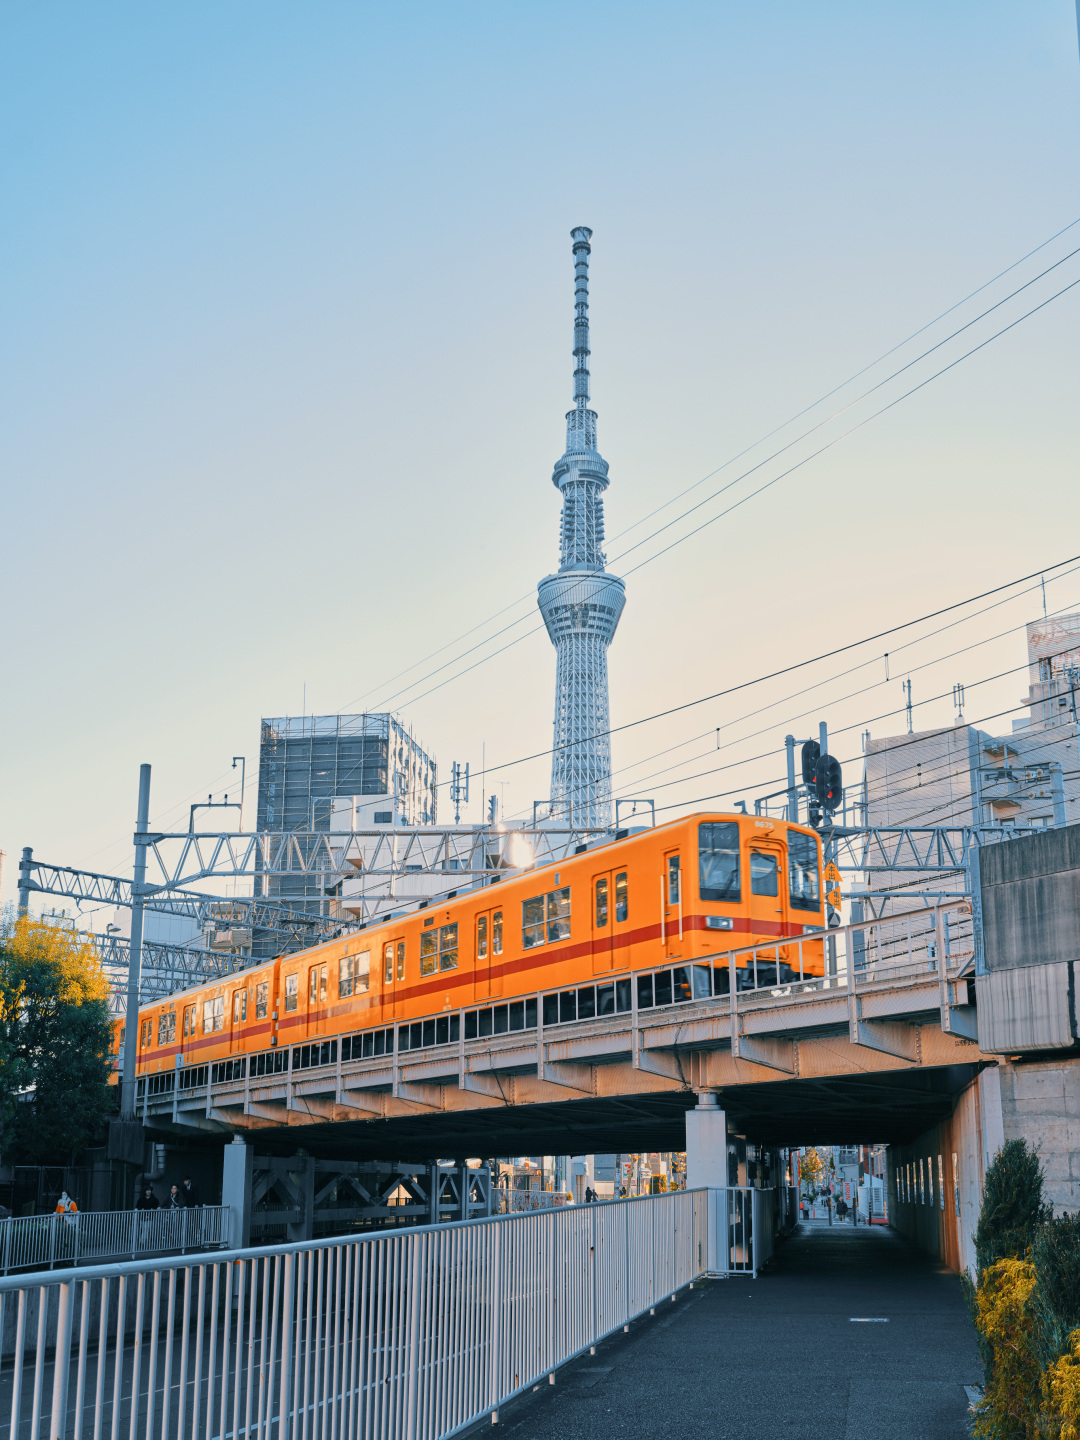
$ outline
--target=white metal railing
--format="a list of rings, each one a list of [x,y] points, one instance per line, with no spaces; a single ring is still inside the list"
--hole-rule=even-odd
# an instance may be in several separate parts
[[[710,1201],[718,1192],[697,1190],[372,1235],[0,1280],[0,1410],[8,1438],[40,1435],[43,1421],[51,1440],[207,1440],[225,1436],[264,1440],[431,1440],[456,1434],[603,1338],[667,1299],[708,1270]],[[763,1203],[750,1197],[744,1209],[756,1231],[764,1220]]]
[[[184,1251],[224,1245],[228,1240],[229,1212],[226,1207],[206,1206],[176,1210],[100,1212],[86,1212],[13,1217],[0,1220],[0,1269],[5,1275],[14,1270],[60,1268],[175,1251]]]
[[[495,1193],[498,1214],[520,1213],[544,1210],[565,1206],[572,1203],[571,1198],[565,1191],[544,1191],[537,1189],[517,1189],[505,1187],[498,1187]]]

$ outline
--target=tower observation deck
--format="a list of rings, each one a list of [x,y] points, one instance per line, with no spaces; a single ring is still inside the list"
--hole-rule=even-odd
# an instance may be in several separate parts
[[[551,816],[574,826],[601,829],[609,827],[612,821],[607,652],[625,604],[624,582],[605,571],[602,493],[608,486],[608,466],[597,450],[596,413],[589,408],[589,369],[588,268],[592,230],[581,226],[571,230],[575,271],[574,372],[574,408],[567,415],[566,451],[554,467],[553,483],[562,493],[562,509],[559,570],[538,583],[538,604],[556,654],[556,687],[551,784]]]

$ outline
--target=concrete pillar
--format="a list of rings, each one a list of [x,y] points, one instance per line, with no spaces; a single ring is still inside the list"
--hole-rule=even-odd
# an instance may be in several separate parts
[[[698,1106],[686,1113],[686,1143],[687,1189],[714,1187],[726,1187],[728,1183],[728,1149],[726,1112],[719,1107],[715,1091],[698,1092]]]
[[[709,1192],[708,1211],[708,1248],[707,1267],[710,1274],[728,1273],[730,1256],[727,1121],[726,1112],[718,1106],[715,1091],[698,1092],[698,1106],[686,1113],[686,1143],[687,1189],[707,1188]]]
[[[231,1144],[223,1148],[222,1204],[230,1210],[229,1231],[229,1248],[234,1249],[248,1248],[250,1242],[250,1226],[252,1183],[253,1153],[241,1135],[235,1135]]]

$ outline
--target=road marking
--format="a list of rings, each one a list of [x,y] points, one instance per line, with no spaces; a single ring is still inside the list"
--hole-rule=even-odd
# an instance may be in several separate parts
[[[850,1323],[889,1323],[888,1317],[850,1317]]]

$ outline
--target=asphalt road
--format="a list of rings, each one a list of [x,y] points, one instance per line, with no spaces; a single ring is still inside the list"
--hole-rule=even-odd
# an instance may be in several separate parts
[[[544,1384],[502,1409],[498,1431],[524,1440],[624,1440],[627,1435],[647,1435],[652,1440],[758,1440],[779,1435],[798,1440],[963,1440],[970,1434],[966,1385],[981,1384],[982,1370],[959,1279],[884,1227],[828,1226],[806,1223],[780,1248],[774,1264],[756,1281],[732,1279],[696,1286],[586,1356],[557,1372],[555,1385]]]

